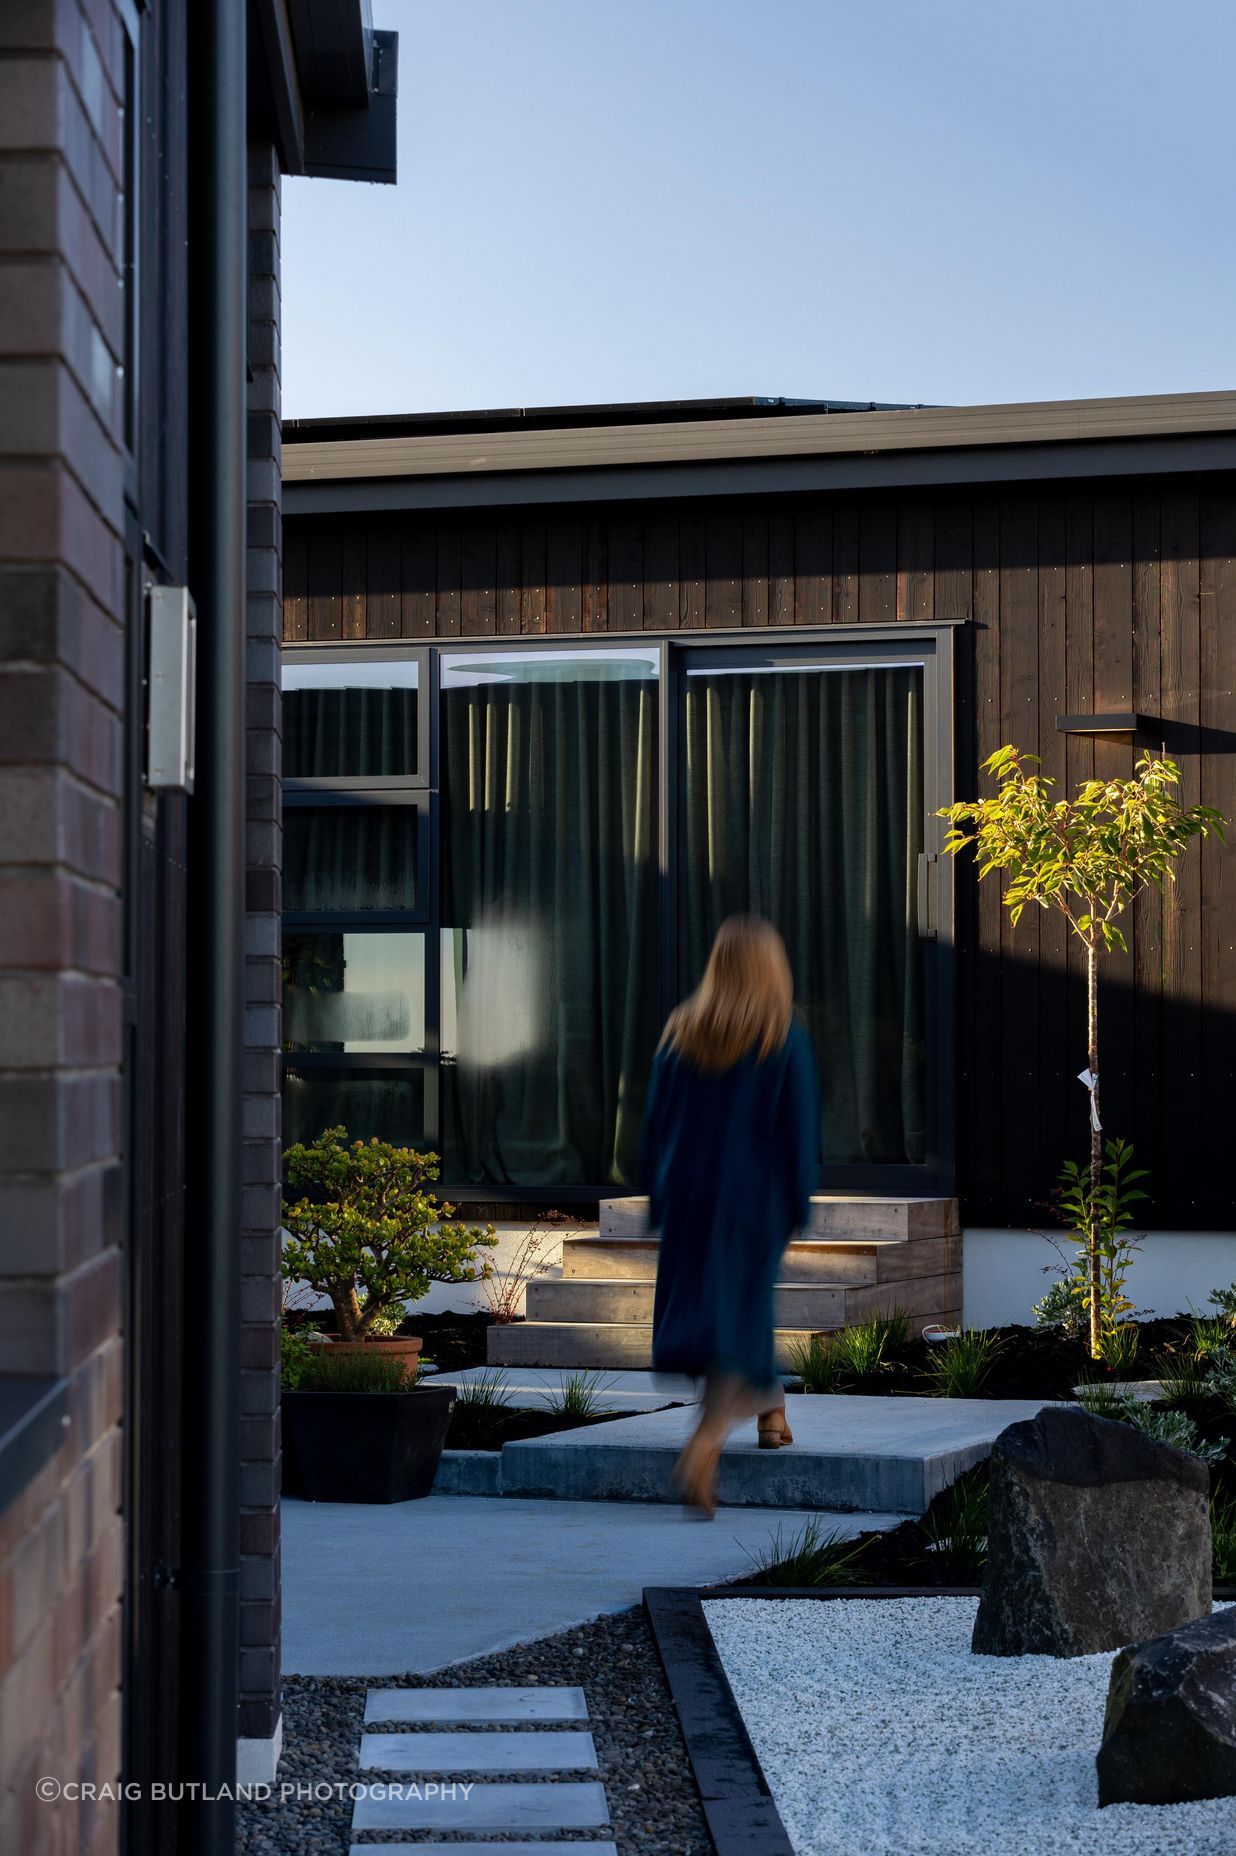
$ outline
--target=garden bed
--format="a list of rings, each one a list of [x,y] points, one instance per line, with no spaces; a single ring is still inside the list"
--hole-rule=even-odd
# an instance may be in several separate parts
[[[539,1408],[476,1406],[457,1404],[451,1420],[446,1447],[451,1450],[500,1451],[505,1443],[552,1435],[624,1418],[648,1415],[630,1410],[598,1411],[584,1415],[556,1413],[543,1406]]]
[[[1138,1323],[1135,1353],[1114,1367],[1091,1360],[1085,1341],[1064,1336],[1058,1329],[1017,1326],[992,1329],[985,1370],[974,1391],[984,1398],[1069,1399],[1075,1385],[1084,1382],[1109,1383],[1156,1375],[1162,1362],[1174,1363],[1194,1349],[1194,1323],[1188,1316]],[[936,1389],[946,1344],[925,1342],[914,1330],[901,1337],[898,1324],[876,1318],[838,1337],[848,1361],[827,1386],[804,1383],[803,1389],[869,1395],[922,1395]],[[858,1370],[865,1356],[878,1351],[881,1359],[873,1371]],[[965,1389],[952,1387],[952,1396],[966,1396]],[[826,1352],[837,1343],[825,1340]]]
[[[944,1595],[912,1598],[811,1600],[705,1599],[704,1611],[726,1677],[796,1856],[921,1856],[946,1849],[953,1856],[1054,1856],[1061,1850],[1124,1856],[1228,1856],[1233,1844],[1231,1799],[1167,1807],[1098,1806],[1095,1763],[1113,1657],[976,1657],[969,1652],[976,1600]]]

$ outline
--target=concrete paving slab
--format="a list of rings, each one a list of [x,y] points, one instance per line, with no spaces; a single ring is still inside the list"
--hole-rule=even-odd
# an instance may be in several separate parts
[[[441,1774],[596,1770],[598,1761],[591,1733],[575,1731],[483,1731],[466,1729],[456,1732],[417,1731],[408,1733],[363,1734],[358,1761],[358,1768],[400,1773]]]
[[[356,1799],[351,1830],[490,1830],[513,1832],[544,1829],[608,1828],[610,1819],[603,1787],[598,1781],[543,1783],[448,1784],[427,1796],[428,1787],[387,1785],[367,1790]]]
[[[480,1686],[468,1688],[371,1689],[367,1693],[364,1723],[524,1722],[555,1722],[587,1720],[588,1712],[584,1689],[575,1687]]]
[[[812,1519],[848,1538],[869,1527],[894,1527],[900,1517],[889,1513],[838,1516],[744,1508],[723,1513],[709,1526],[666,1504],[545,1501],[433,1495],[420,1500],[388,1505],[313,1504],[285,1497],[282,1509],[283,1667],[288,1674],[379,1677],[441,1670],[456,1662],[506,1649],[637,1604],[646,1585],[706,1584],[750,1573],[753,1556],[769,1549],[779,1526],[787,1539]]]
[[[479,1382],[499,1383],[510,1405],[535,1409],[560,1395],[566,1383],[579,1377],[578,1370],[557,1367],[489,1366],[441,1371],[437,1376],[437,1384],[460,1386]],[[617,1369],[598,1373],[597,1403],[599,1409],[656,1410],[673,1401],[690,1402],[696,1398],[696,1383],[690,1376]]]
[[[759,1450],[754,1419],[735,1431],[722,1458],[718,1478],[719,1500],[725,1506],[885,1510],[920,1515],[939,1491],[989,1453],[993,1441],[1006,1426],[1037,1415],[1043,1401],[801,1395],[787,1397],[787,1413],[796,1442],[780,1450]],[[501,1455],[501,1488],[504,1496],[660,1503],[676,1500],[669,1471],[696,1419],[691,1409],[673,1409],[504,1445]]]
[[[505,1847],[491,1840],[480,1842],[426,1842],[419,1839],[414,1843],[384,1841],[379,1845],[369,1843],[351,1846],[348,1856],[372,1856],[375,1849],[381,1850],[381,1856],[495,1856]],[[609,1840],[554,1840],[521,1841],[506,1847],[514,1851],[516,1856],[617,1856],[616,1844]]]

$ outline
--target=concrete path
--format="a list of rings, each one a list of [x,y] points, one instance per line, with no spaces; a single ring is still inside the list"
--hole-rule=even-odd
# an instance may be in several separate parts
[[[423,1500],[387,1505],[313,1504],[285,1498],[282,1508],[283,1668],[288,1674],[370,1676],[428,1672],[554,1633],[638,1602],[645,1585],[702,1584],[738,1577],[752,1569],[752,1556],[768,1550],[779,1527],[786,1543],[811,1520],[848,1538],[868,1528],[894,1526],[901,1517],[891,1513],[838,1515],[748,1508],[722,1512],[712,1524],[686,1518],[677,1506],[431,1495]]]
[[[653,1411],[673,1402],[692,1402],[696,1396],[696,1383],[691,1377],[632,1370],[601,1371],[585,1375],[590,1382],[595,1381],[597,1409]],[[435,1378],[435,1384],[462,1386],[479,1382],[500,1385],[508,1404],[521,1408],[539,1408],[559,1396],[568,1381],[580,1379],[580,1371],[557,1367],[493,1366],[441,1371]]]
[[[1043,1401],[805,1395],[789,1396],[786,1409],[796,1442],[786,1449],[759,1450],[754,1419],[735,1432],[722,1459],[718,1483],[721,1504],[733,1507],[851,1509],[921,1514],[940,1490],[989,1453],[992,1442],[1006,1426],[1037,1415]],[[669,1470],[696,1418],[693,1410],[676,1409],[645,1413],[542,1438],[507,1443],[501,1452],[500,1493],[506,1497],[661,1503],[673,1500]]]

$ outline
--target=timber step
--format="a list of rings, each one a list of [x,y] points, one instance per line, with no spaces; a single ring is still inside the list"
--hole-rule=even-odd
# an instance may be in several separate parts
[[[940,1197],[857,1197],[834,1194],[812,1195],[809,1228],[804,1234],[817,1239],[873,1241],[879,1239],[905,1241],[922,1237],[950,1235],[959,1229],[957,1199]],[[602,1238],[637,1238],[649,1236],[647,1196],[633,1196],[600,1200],[600,1234]]]
[[[575,1324],[650,1323],[653,1315],[654,1280],[597,1278],[577,1280],[544,1278],[527,1284],[527,1320]],[[778,1283],[773,1292],[774,1325],[789,1329],[831,1329],[843,1324],[845,1313],[845,1283]]]
[[[526,1320],[491,1327],[488,1331],[488,1363],[492,1365],[520,1365],[588,1370],[649,1370],[652,1363],[652,1322],[573,1322]],[[793,1372],[792,1353],[796,1345],[808,1343],[814,1329],[777,1330],[775,1338],[778,1371]]]
[[[894,1253],[906,1248],[901,1239],[891,1238],[832,1240],[795,1240],[785,1249],[778,1279],[788,1284],[827,1283],[868,1284],[880,1280],[881,1253]],[[564,1238],[562,1253],[562,1278],[573,1282],[592,1279],[654,1281],[657,1271],[659,1244],[654,1237],[631,1239],[604,1237],[591,1234]]]

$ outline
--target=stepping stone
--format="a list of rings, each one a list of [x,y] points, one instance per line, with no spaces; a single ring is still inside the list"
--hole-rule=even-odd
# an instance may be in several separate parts
[[[384,1842],[380,1844],[352,1845],[348,1856],[373,1856],[374,1850],[380,1850],[383,1856],[494,1856],[497,1851],[505,1849],[516,1852],[518,1856],[617,1856],[616,1845],[610,1840],[528,1841],[499,1845],[492,1841],[431,1843],[419,1841],[412,1843]]]
[[[404,1791],[421,1795],[390,1796],[395,1784],[365,1790],[355,1801],[352,1831],[412,1830],[521,1832],[554,1829],[609,1828],[610,1816],[604,1789],[599,1781],[576,1782],[465,1784],[461,1782],[427,1787],[407,1784]]]
[[[361,1738],[359,1768],[398,1772],[442,1774],[469,1772],[552,1771],[597,1769],[596,1749],[591,1734],[582,1732],[530,1731],[491,1732],[468,1730],[457,1732],[433,1732],[366,1734]]]
[[[521,1687],[425,1688],[370,1689],[367,1694],[364,1724],[375,1722],[429,1723],[434,1722],[538,1722],[587,1720],[588,1712],[584,1691],[578,1687]]]

